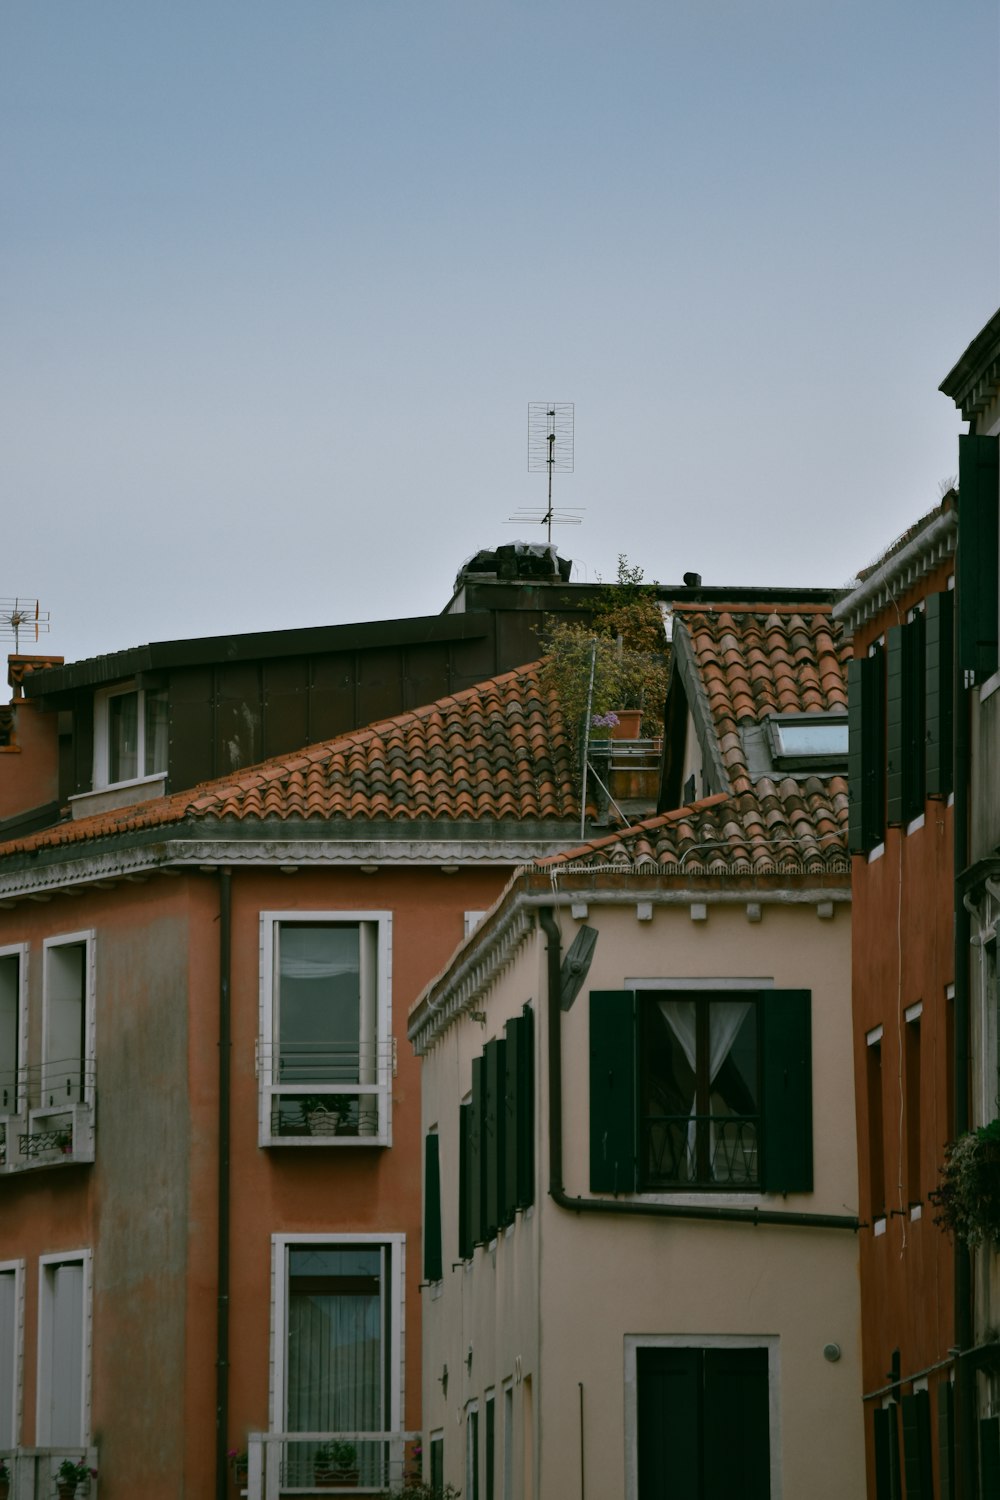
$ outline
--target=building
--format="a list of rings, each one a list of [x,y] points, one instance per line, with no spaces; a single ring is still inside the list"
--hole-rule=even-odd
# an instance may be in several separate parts
[[[953,662],[957,496],[952,492],[867,569],[834,610],[854,646],[849,668],[851,739],[849,844],[853,857],[853,996],[861,1226],[860,1235],[863,1373],[869,1495],[884,1500],[908,1496],[954,1495],[956,1453],[954,1259],[949,1239],[935,1223],[934,1192],[947,1141],[953,1138],[955,1053]]]
[[[850,870],[847,852],[847,705],[845,663],[825,599],[689,602],[674,608],[663,788],[688,789],[684,804],[524,868],[410,1011],[409,1035],[420,1058],[425,1162],[423,1422],[429,1478],[458,1484],[465,1500],[538,1500],[555,1495],[658,1497],[677,1484],[687,1499],[859,1495],[864,1483],[850,981]]]

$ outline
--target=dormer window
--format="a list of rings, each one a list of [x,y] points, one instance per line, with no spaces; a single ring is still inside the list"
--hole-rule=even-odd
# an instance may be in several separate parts
[[[167,768],[167,696],[165,691],[139,687],[133,683],[101,692],[95,696],[94,744],[95,748],[94,779],[95,790],[165,774]]]

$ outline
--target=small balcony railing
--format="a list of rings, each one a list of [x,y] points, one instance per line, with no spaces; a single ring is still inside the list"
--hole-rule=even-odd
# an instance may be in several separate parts
[[[16,1075],[6,1075],[7,1086],[0,1080],[0,1100],[8,1100],[7,1104],[0,1103],[0,1171],[21,1171],[34,1168],[76,1164],[94,1161],[94,1133],[96,1086],[96,1066],[91,1058],[49,1062],[20,1069]]]
[[[394,1043],[390,1039],[380,1042],[345,1044],[320,1043],[312,1044],[258,1043],[258,1069],[261,1079],[261,1143],[289,1145],[348,1144],[376,1144],[388,1137],[388,1109],[394,1065]]]
[[[82,1457],[85,1464],[90,1470],[99,1471],[98,1450],[92,1446],[80,1446],[69,1449],[62,1447],[19,1447],[0,1454],[6,1461],[10,1474],[9,1500],[54,1500],[58,1493],[56,1476],[60,1465],[66,1458],[78,1463]],[[99,1474],[95,1474],[77,1487],[75,1494],[77,1500],[99,1500]]]
[[[420,1432],[357,1431],[349,1432],[250,1433],[246,1485],[247,1500],[275,1500],[284,1495],[325,1495],[333,1490],[340,1497],[376,1495],[403,1482],[404,1475],[417,1469],[416,1457],[407,1451],[407,1445],[419,1442]]]

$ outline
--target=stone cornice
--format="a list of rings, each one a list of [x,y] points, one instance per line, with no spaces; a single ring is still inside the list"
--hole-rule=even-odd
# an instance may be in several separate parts
[[[834,606],[832,613],[834,618],[843,624],[848,635],[852,635],[869,620],[891,605],[898,596],[904,593],[955,552],[958,524],[957,510],[951,509],[937,516],[904,546],[890,556]]]

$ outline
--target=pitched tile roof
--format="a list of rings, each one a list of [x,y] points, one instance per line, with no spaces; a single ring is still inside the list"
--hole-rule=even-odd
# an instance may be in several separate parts
[[[728,781],[729,789],[536,863],[548,869],[576,866],[656,869],[660,873],[692,876],[791,875],[847,875],[851,869],[847,849],[848,786],[845,776],[751,776],[740,728],[761,723],[772,713],[847,710],[846,668],[850,646],[839,638],[828,604],[677,604],[674,613],[674,640],[685,634]]]
[[[326,820],[561,820],[579,817],[579,801],[573,786],[570,740],[556,699],[542,684],[537,663],[507,673],[416,710],[152,802],[96,814],[0,845],[0,857],[192,822],[319,819]]]
[[[840,637],[828,605],[766,605],[731,606],[678,605],[675,611],[675,633],[678,626],[688,635],[732,791],[748,791],[752,785],[738,726],[759,723],[771,714],[847,710],[846,666],[851,654],[850,642]]]

